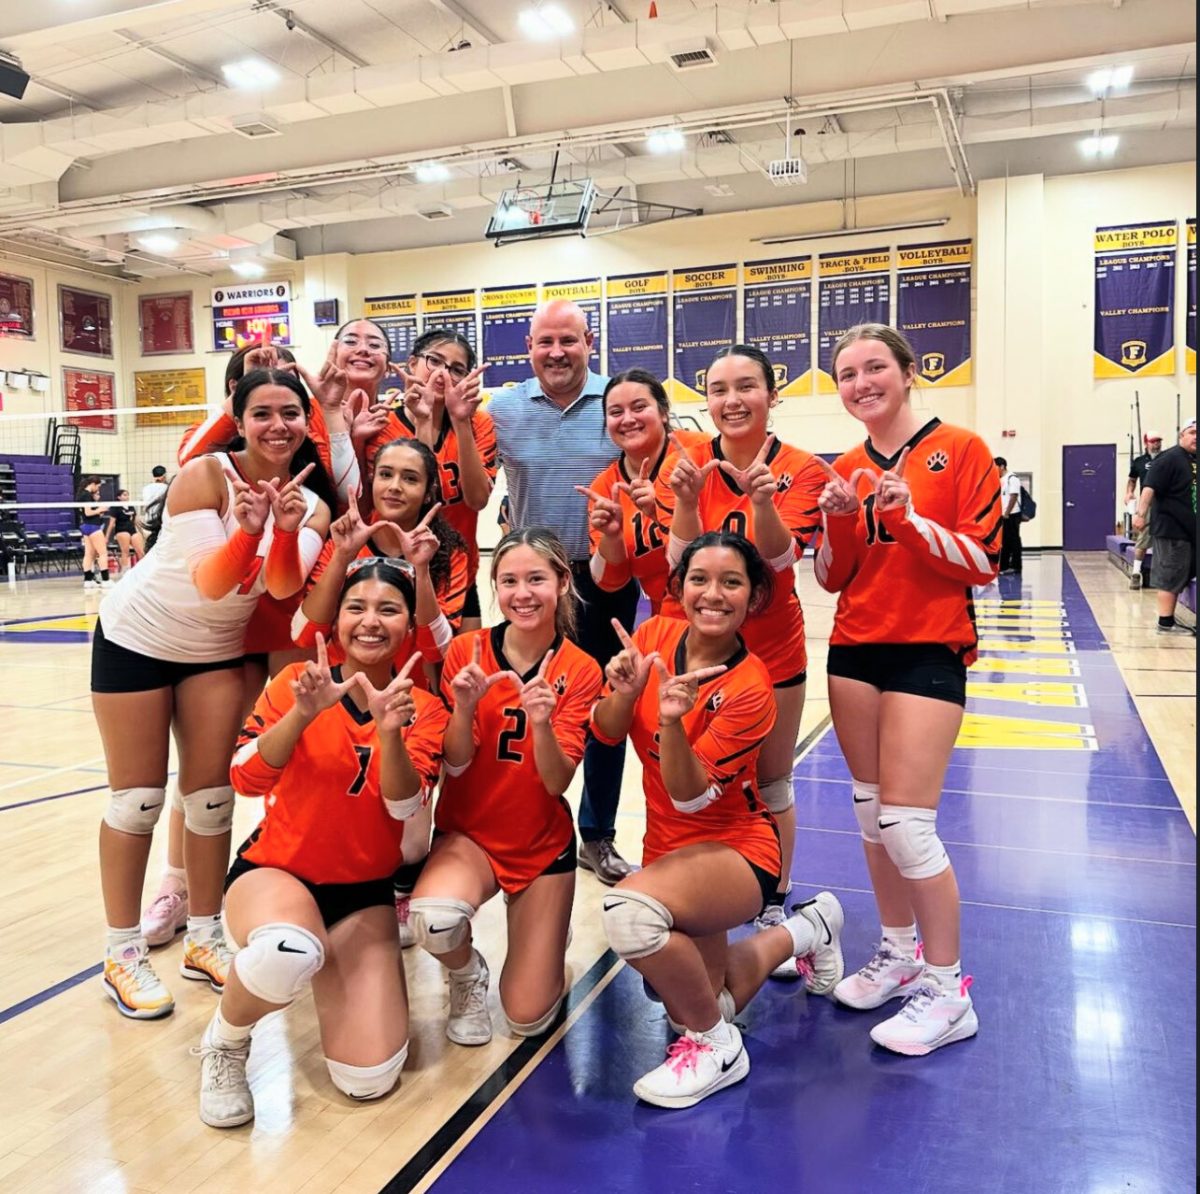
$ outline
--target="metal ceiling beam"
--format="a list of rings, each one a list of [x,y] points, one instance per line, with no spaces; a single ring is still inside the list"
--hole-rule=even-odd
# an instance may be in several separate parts
[[[429,0],[432,5],[460,22],[465,31],[472,35],[485,45],[499,44],[504,40],[488,27],[467,12],[457,0]]]
[[[113,33],[132,46],[143,50],[181,70],[186,74],[221,87],[228,86],[224,79],[202,67],[187,61],[182,58],[127,29],[116,29]]]
[[[255,7],[259,11],[270,12],[284,20],[289,29],[297,30],[358,67],[365,67],[369,65],[364,59],[355,54],[327,35],[317,30],[297,16],[289,9],[270,0],[259,0]]]

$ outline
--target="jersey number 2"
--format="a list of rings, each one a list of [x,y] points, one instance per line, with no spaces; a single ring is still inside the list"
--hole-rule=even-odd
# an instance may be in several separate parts
[[[521,707],[503,708],[503,715],[511,721],[511,725],[500,732],[497,747],[497,757],[499,761],[513,762],[519,764],[524,761],[523,752],[513,749],[514,744],[522,742],[526,735],[527,719],[525,710]]]

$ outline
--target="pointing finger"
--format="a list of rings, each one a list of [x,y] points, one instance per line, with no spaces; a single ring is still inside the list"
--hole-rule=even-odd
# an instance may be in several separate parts
[[[767,435],[755,458],[754,463],[764,463],[767,457],[776,442],[776,436],[772,433]]]
[[[548,667],[553,654],[553,649],[547,651],[537,671],[537,678],[544,679]]]
[[[618,638],[624,648],[629,649],[635,649],[634,641],[617,618],[611,618],[611,624]]]
[[[648,480],[652,464],[650,458],[648,457],[642,460],[638,475],[640,480]]]
[[[727,665],[717,665],[695,670],[677,678],[682,682],[699,683],[727,671]]]
[[[406,662],[397,677],[397,680],[408,680],[414,668],[421,658],[420,652],[414,652]]]
[[[328,669],[328,658],[325,638],[321,632],[317,632],[316,637],[317,663],[323,669]]]
[[[442,507],[442,503],[436,503],[426,514],[422,520],[416,525],[415,531],[427,530],[431,521],[435,518]]]
[[[670,673],[660,656],[653,659],[653,665],[659,679],[660,683],[667,681],[670,677]]]
[[[898,477],[902,477],[911,451],[910,447],[906,446],[902,451],[895,466],[891,471]]]
[[[473,641],[472,648],[472,662],[476,665],[481,664],[481,655],[482,641],[480,636],[477,634]]]

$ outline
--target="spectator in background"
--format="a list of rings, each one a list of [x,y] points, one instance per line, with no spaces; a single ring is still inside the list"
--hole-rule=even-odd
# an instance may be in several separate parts
[[[143,509],[152,503],[160,500],[166,492],[167,486],[167,471],[165,466],[159,465],[152,468],[152,480],[143,487],[142,493]]]
[[[1143,484],[1134,523],[1135,530],[1142,531],[1153,502],[1153,512],[1149,517],[1153,554],[1153,584],[1157,591],[1158,634],[1196,635],[1194,630],[1175,621],[1175,612],[1178,596],[1196,575],[1196,419],[1191,419],[1180,431],[1178,444],[1156,458]]]
[[[1163,437],[1160,433],[1148,432],[1143,437],[1145,452],[1131,461],[1125,496],[1126,506],[1136,512],[1138,491],[1147,485],[1147,472],[1151,464],[1162,452]],[[1136,533],[1133,560],[1130,575],[1130,589],[1139,591],[1143,585],[1142,571],[1144,558],[1151,541],[1150,522],[1144,521],[1142,529]]]
[[[1021,511],[1021,486],[1019,477],[1009,471],[1006,459],[998,456],[993,459],[1001,474],[1001,502],[1003,519],[1002,542],[999,569],[1000,574],[1022,574]]]

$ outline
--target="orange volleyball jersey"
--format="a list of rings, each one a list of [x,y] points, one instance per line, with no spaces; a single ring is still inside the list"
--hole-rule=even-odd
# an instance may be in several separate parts
[[[723,842],[771,874],[779,874],[781,863],[779,839],[773,817],[762,802],[757,788],[756,767],[762,743],[776,721],[776,706],[770,676],[761,661],[742,646],[727,662],[727,670],[701,684],[695,706],[682,720],[687,739],[703,767],[716,798],[704,808],[692,813],[680,812],[672,802],[660,770],[658,744],[658,688],[654,672],[636,704],[629,737],[643,765],[643,781],[646,797],[646,826],[643,849],[643,865],[678,848],[703,842]],[[650,618],[634,632],[634,642],[642,653],[656,651],[674,676],[687,672],[686,647],[687,623],[673,618]],[[596,737],[607,740],[593,724]]]
[[[514,682],[509,678],[496,683],[481,699],[474,713],[475,755],[459,776],[446,775],[435,809],[435,823],[439,831],[462,833],[481,847],[487,854],[503,890],[519,891],[542,873],[573,839],[572,814],[564,798],[548,792],[536,768],[532,730]],[[551,721],[555,738],[567,758],[577,765],[582,758],[591,707],[601,691],[601,673],[597,663],[568,639],[555,639],[552,658],[545,675],[559,697]],[[461,635],[451,642],[442,673],[442,698],[453,707],[452,679],[472,659],[474,639],[481,640],[481,668],[487,674],[514,669],[503,654],[505,622],[494,627]],[[536,667],[522,679],[532,679]]]
[[[873,494],[867,494],[855,516],[831,517],[817,563],[817,578],[828,590],[840,592],[830,644],[939,642],[953,647],[969,665],[978,653],[971,586],[987,584],[996,574],[1003,523],[999,474],[987,445],[973,432],[932,419],[905,445],[911,449],[903,475],[913,498],[909,510],[894,509],[875,515]],[[877,474],[894,466],[899,457],[881,458],[868,441],[839,456],[832,467],[846,478],[857,468],[866,468]],[[867,489],[866,479],[860,481],[860,498]]]
[[[379,737],[372,716],[358,709],[348,695],[308,724],[283,768],[269,766],[258,752],[256,739],[281,720],[295,703],[290,684],[306,665],[293,663],[269,682],[244,726],[231,767],[231,783],[239,794],[266,796],[265,817],[239,854],[258,865],[276,867],[312,883],[356,883],[389,877],[400,863],[404,824],[389,814],[381,793]],[[426,792],[431,794],[439,776],[444,735],[449,716],[440,699],[414,689],[415,720],[402,734],[408,754]],[[340,682],[340,669],[334,668],[334,679]]]

